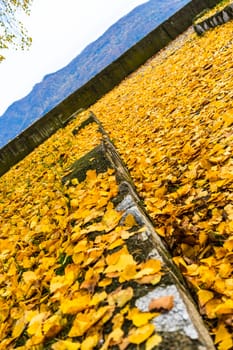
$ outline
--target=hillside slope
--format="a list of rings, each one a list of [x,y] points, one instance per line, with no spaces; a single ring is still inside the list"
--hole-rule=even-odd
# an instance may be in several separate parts
[[[141,5],[136,8],[113,25],[98,39],[89,45],[65,67],[58,71],[44,77],[43,81],[35,85],[32,91],[24,98],[12,104],[0,118],[0,147],[1,147],[59,103],[85,83],[122,54],[162,22],[169,17],[188,2],[187,0],[178,0],[174,1],[168,0],[161,1],[155,0],[151,0],[146,3]]]

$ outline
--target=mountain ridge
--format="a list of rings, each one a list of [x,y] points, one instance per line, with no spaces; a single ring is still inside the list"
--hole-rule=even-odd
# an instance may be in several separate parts
[[[46,75],[41,82],[35,84],[31,92],[21,99],[11,104],[6,111],[0,118],[0,147],[4,146],[7,142],[25,129],[34,122],[44,115],[59,103],[92,78],[150,32],[182,7],[190,1],[184,0],[164,0],[162,3],[157,0],[151,0],[138,6],[111,26],[95,41],[86,46],[81,53],[71,60],[69,64],[55,72]]]

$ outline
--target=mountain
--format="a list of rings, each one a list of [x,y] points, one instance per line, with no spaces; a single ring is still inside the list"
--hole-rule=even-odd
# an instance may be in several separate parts
[[[4,146],[8,141],[16,136],[31,124],[49,111],[59,103],[84,84],[150,32],[182,7],[190,1],[187,0],[151,0],[137,7],[110,27],[103,35],[94,42],[90,44],[76,57],[65,67],[54,73],[45,76],[41,82],[35,85],[30,93],[25,97],[13,103],[0,118],[0,147]]]

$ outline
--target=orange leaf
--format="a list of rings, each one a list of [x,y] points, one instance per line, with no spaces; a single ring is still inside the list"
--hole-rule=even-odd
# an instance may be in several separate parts
[[[149,308],[148,306],[149,311],[155,310],[160,311],[168,311],[172,309],[174,305],[174,297],[172,296],[163,296],[163,297],[152,299],[149,304]]]

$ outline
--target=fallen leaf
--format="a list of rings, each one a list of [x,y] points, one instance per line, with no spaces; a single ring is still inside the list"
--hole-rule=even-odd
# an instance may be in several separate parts
[[[162,342],[162,337],[160,335],[156,334],[152,335],[146,342],[146,345],[145,350],[152,350],[158,345]]]
[[[141,312],[139,309],[135,308],[134,308],[129,310],[127,318],[130,320],[132,320],[133,324],[137,327],[140,327],[145,325],[148,324],[148,321],[155,317],[158,314],[154,313],[146,312]]]
[[[140,344],[142,343],[151,336],[155,329],[153,325],[151,324],[147,324],[143,326],[138,328],[134,328],[130,330],[128,337],[130,343],[136,344]]]
[[[214,295],[214,293],[210,291],[201,289],[202,290],[199,290],[197,294],[198,294],[198,299],[201,307],[203,307],[209,300],[213,299]]]
[[[170,311],[174,306],[174,298],[171,294],[171,296],[164,296],[157,298],[155,298],[151,300],[148,307],[149,311],[156,310],[156,311],[165,312]]]
[[[108,301],[109,305],[115,305],[115,304],[119,307],[123,307],[127,302],[131,300],[134,294],[132,287],[129,287],[125,289],[122,289],[122,287],[119,287],[119,288],[112,292],[108,297]]]
[[[88,308],[91,300],[91,297],[89,293],[85,293],[79,292],[81,293],[76,294],[76,296],[74,299],[68,300],[65,298],[61,301],[60,308],[61,312],[64,314],[75,314]]]

